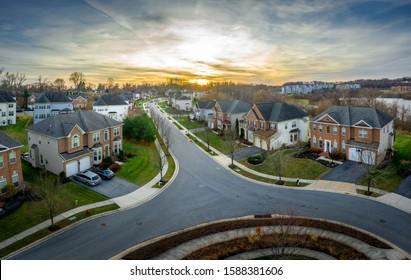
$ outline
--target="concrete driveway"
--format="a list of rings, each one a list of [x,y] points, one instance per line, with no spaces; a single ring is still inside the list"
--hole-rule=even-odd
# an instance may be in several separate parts
[[[96,186],[88,186],[76,180],[72,177],[70,179],[74,182],[84,187],[106,196],[108,198],[113,198],[125,195],[138,189],[140,186],[129,182],[120,178],[116,177],[115,177],[110,180],[103,180],[101,184]]]
[[[234,160],[239,161],[247,158],[251,156],[259,154],[262,152],[266,152],[266,151],[262,149],[255,146],[250,146],[252,147],[248,147],[236,152],[234,158]]]
[[[324,176],[321,178],[322,180],[337,181],[351,183],[357,183],[366,173],[365,169],[363,168],[362,168],[361,164],[352,161],[346,160],[344,163],[334,168]]]

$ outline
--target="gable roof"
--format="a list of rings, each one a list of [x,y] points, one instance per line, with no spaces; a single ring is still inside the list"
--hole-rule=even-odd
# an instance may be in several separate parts
[[[323,116],[327,114],[340,124],[343,125],[352,126],[358,123],[363,120],[369,125],[374,128],[381,128],[393,120],[393,117],[382,111],[378,109],[371,107],[342,106],[333,106],[328,109],[324,112],[318,115],[311,120],[314,121],[320,120]]]
[[[308,116],[309,114],[303,110],[293,105],[288,104],[283,102],[275,102],[271,102],[261,103],[255,104],[257,108],[263,117],[265,121],[270,121],[279,122],[293,119],[302,118]]]
[[[34,102],[37,103],[71,103],[71,99],[67,97],[64,93],[54,92],[45,92]]]
[[[1,131],[0,132],[0,150],[3,150],[4,148],[11,149],[16,148],[24,146],[23,145],[19,143]]]
[[[117,95],[103,95],[92,105],[95,106],[101,106],[118,105],[127,105],[127,104],[121,96]]]
[[[82,111],[77,113],[61,114],[52,116],[40,122],[29,127],[28,131],[42,134],[47,135],[54,138],[58,138],[68,136],[73,129],[76,125],[80,127],[84,132],[89,132],[103,129],[116,126],[122,125],[122,123],[111,118],[93,111]]]
[[[13,96],[10,92],[0,92],[0,103],[15,103],[16,101]]]
[[[200,109],[211,109],[215,106],[216,102],[216,100],[211,100],[206,101],[197,101],[197,108]]]
[[[87,99],[87,97],[82,94],[68,94],[67,96],[70,100],[79,99]]]
[[[222,112],[225,113],[232,114],[241,113],[245,113],[249,111],[251,107],[249,104],[241,100],[220,100],[216,101],[220,107]]]

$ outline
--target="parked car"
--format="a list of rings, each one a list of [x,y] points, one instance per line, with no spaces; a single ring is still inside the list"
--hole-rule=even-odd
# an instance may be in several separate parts
[[[109,169],[108,168],[106,169],[94,168],[93,171],[94,172],[99,175],[102,179],[108,180],[111,179],[115,176],[114,172],[113,172]]]
[[[101,177],[95,173],[90,171],[85,171],[87,172],[77,173],[79,174],[75,175],[75,179],[79,181],[80,182],[87,184],[85,185],[94,186],[99,185],[102,181]]]
[[[28,159],[29,158],[29,154],[30,153],[26,152],[21,154],[21,158],[25,158]]]

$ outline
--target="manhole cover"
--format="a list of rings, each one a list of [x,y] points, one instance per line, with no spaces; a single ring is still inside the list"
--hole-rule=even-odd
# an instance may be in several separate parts
[[[380,219],[380,223],[386,223],[386,220],[382,219]]]
[[[102,227],[106,227],[108,225],[106,223],[102,223],[101,226]]]

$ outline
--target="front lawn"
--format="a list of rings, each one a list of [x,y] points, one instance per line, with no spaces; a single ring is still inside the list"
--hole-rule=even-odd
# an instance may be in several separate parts
[[[286,150],[285,153],[289,153],[290,155],[288,162],[283,166],[284,174],[282,174],[282,177],[292,178],[309,179],[319,179],[331,170],[331,169],[313,160],[308,159],[296,158],[292,157],[296,150]],[[278,176],[274,170],[268,166],[266,161],[259,165],[252,165],[247,163],[247,159],[240,162],[249,168],[262,173],[275,176]]]
[[[134,140],[123,140],[123,148],[126,153],[130,153],[136,156],[132,158],[128,158],[127,163],[121,165],[121,169],[115,174],[119,177],[124,179],[128,181],[142,186],[147,183],[151,180],[157,175],[159,171],[153,164],[154,160],[158,157],[158,152],[154,142],[148,143],[138,141]]]
[[[15,235],[44,221],[49,219],[47,209],[41,202],[27,201],[21,205],[21,207],[6,217],[0,219],[0,241],[3,241]],[[60,193],[61,205],[60,209],[58,211],[57,215],[79,206],[91,204],[97,202],[106,200],[107,198],[97,193],[72,182],[70,182],[63,185]],[[75,202],[77,199],[77,205]]]
[[[224,152],[226,148],[225,149],[225,144],[221,136],[220,136],[213,132],[206,132],[205,131],[203,132],[199,132],[195,133],[195,135],[205,142],[207,146],[207,142],[206,140],[207,136],[207,133],[208,133],[209,139],[209,145],[221,152]]]
[[[16,121],[16,125],[12,125],[4,126],[0,127],[0,130],[21,144],[25,146],[21,148],[21,152],[23,153],[28,151],[28,144],[27,133],[26,129],[33,124],[33,116],[31,115],[17,115]]]

